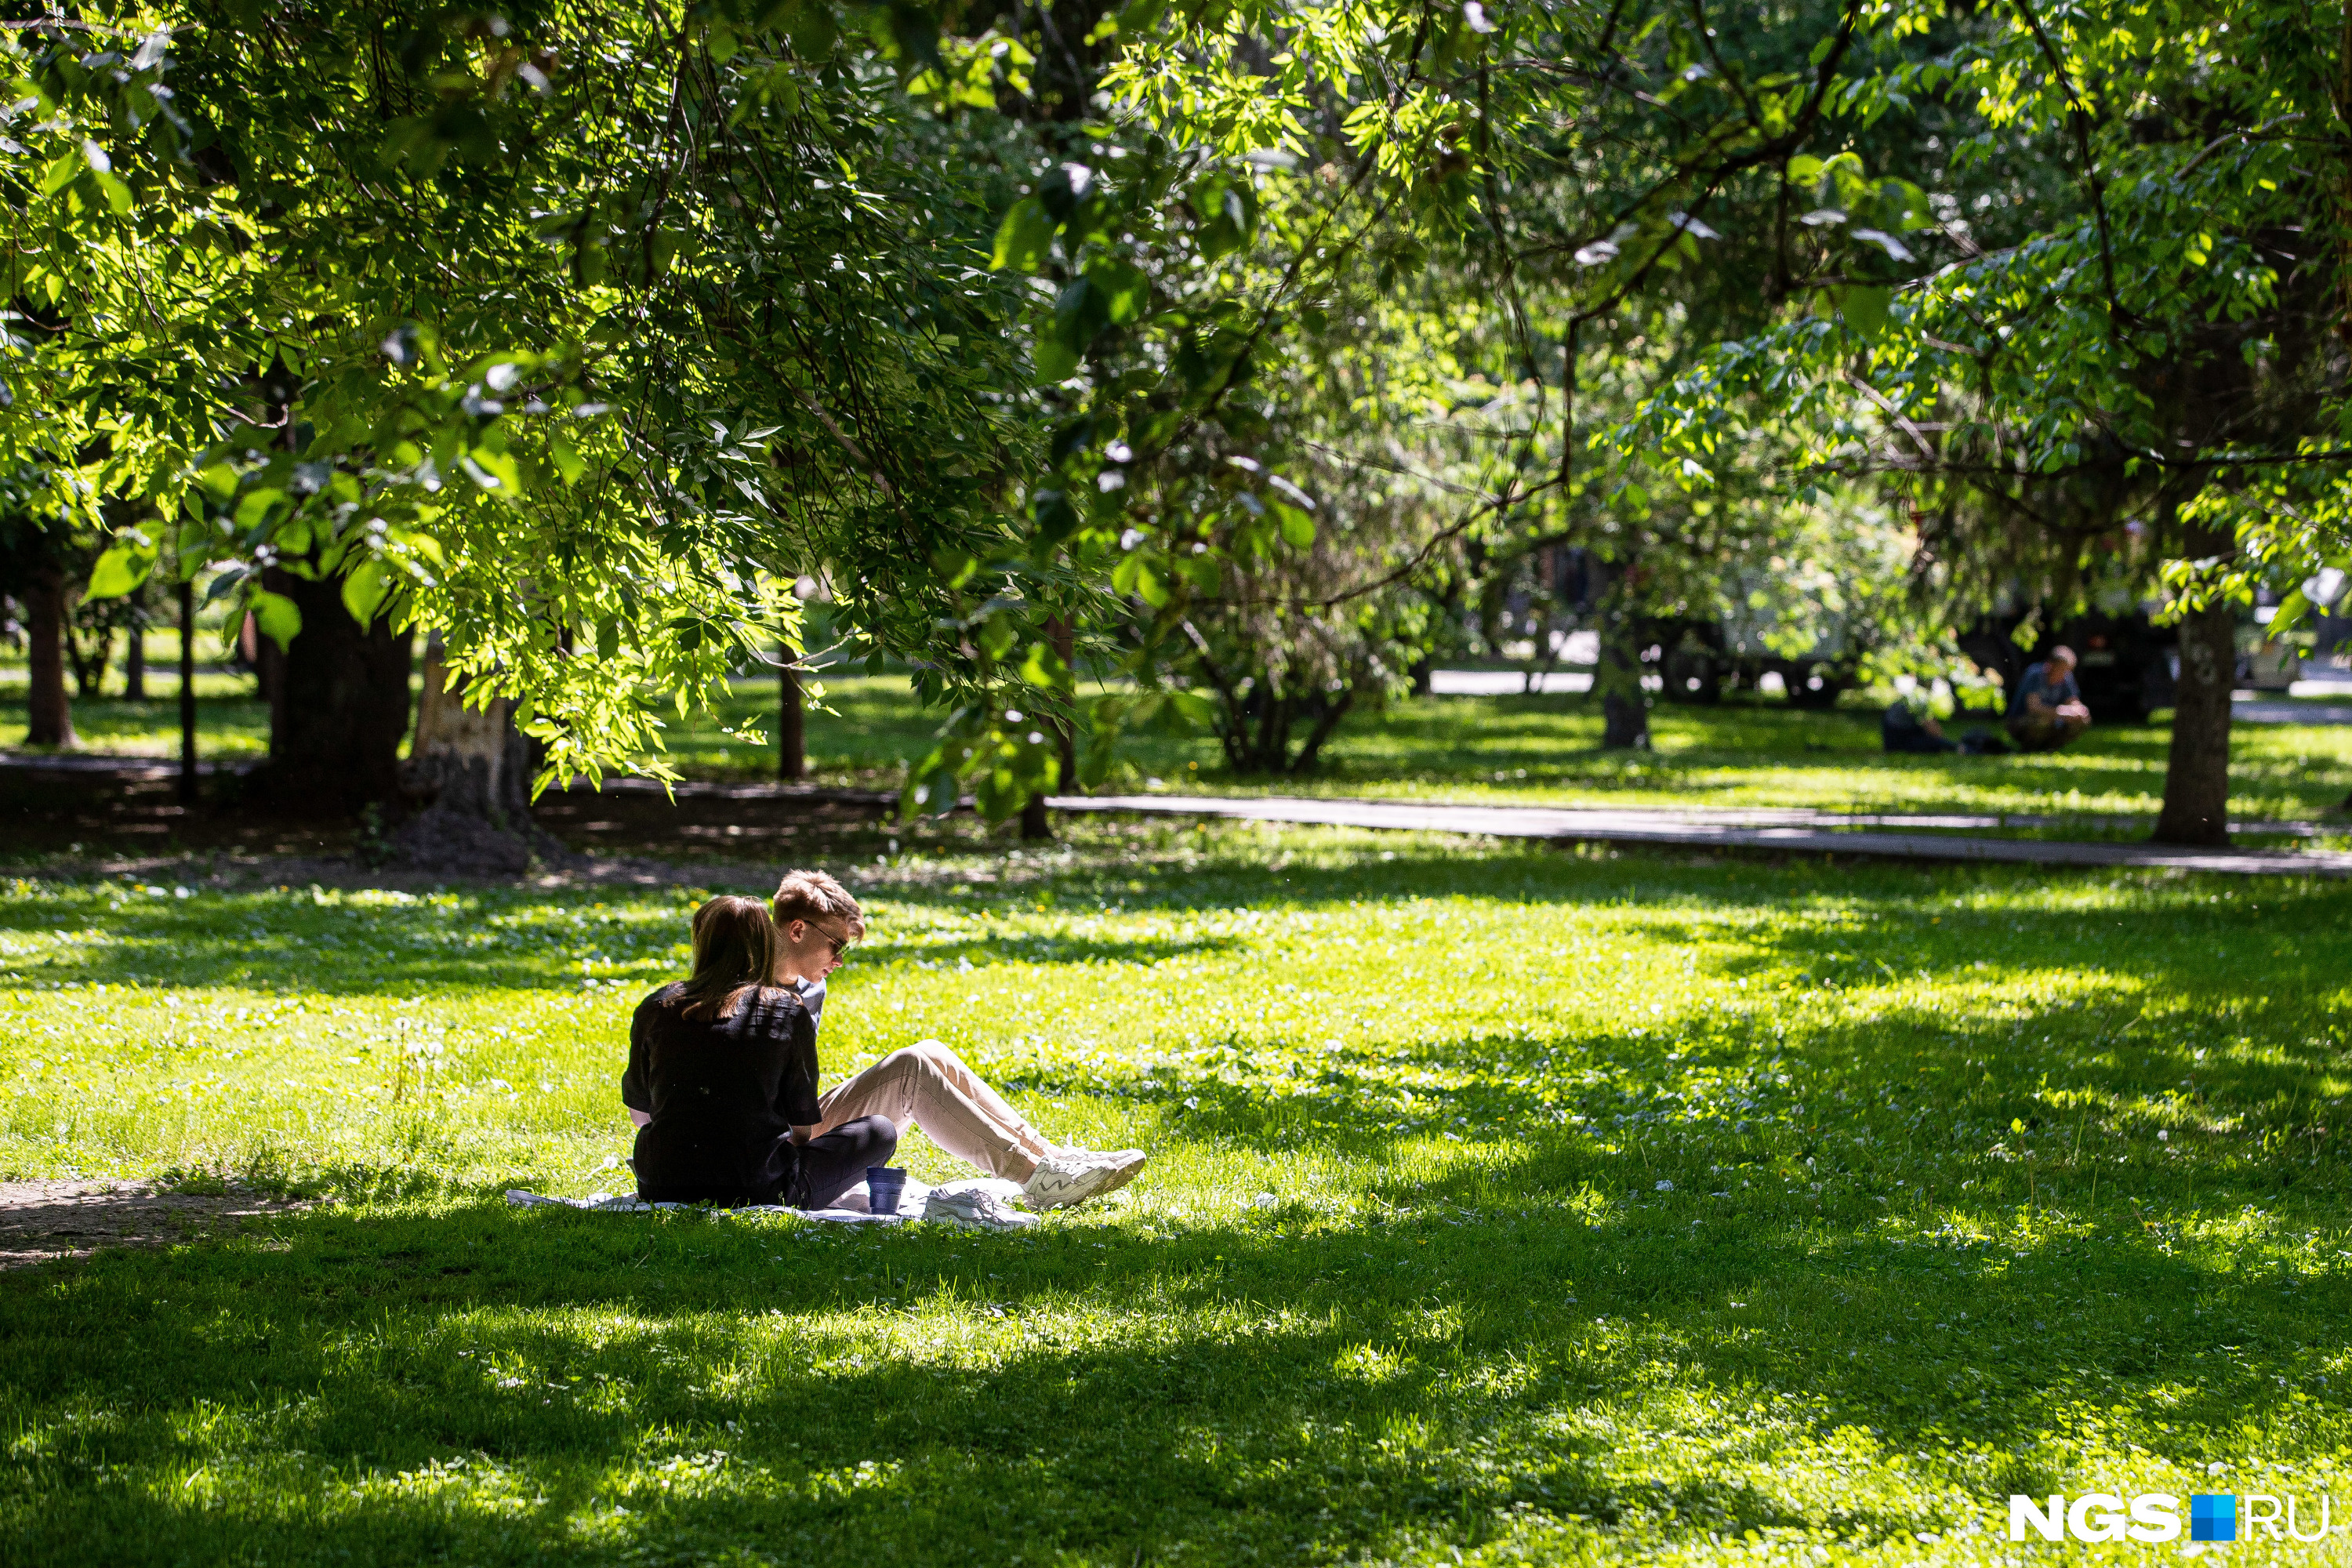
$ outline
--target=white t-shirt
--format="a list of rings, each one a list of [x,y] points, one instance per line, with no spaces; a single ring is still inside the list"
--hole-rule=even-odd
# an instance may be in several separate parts
[[[825,984],[823,980],[813,982],[796,980],[791,984],[809,1016],[813,1028],[821,1023],[821,1015],[824,1000]]]

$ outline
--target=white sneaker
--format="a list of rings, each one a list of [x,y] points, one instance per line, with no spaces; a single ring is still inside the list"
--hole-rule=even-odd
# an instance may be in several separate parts
[[[969,1185],[954,1184],[932,1189],[924,1200],[921,1215],[922,1219],[965,1226],[991,1228],[1016,1228],[1037,1224],[1035,1216],[1016,1210],[1000,1194],[977,1183]]]
[[[1073,1148],[1045,1156],[1024,1187],[1024,1200],[1031,1208],[1043,1209],[1072,1205],[1125,1184],[1144,1164],[1148,1157],[1140,1149],[1103,1152]]]

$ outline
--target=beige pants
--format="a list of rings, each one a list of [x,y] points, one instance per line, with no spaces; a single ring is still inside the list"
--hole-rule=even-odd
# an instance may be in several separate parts
[[[893,1052],[820,1097],[818,1136],[858,1117],[887,1116],[903,1133],[909,1125],[919,1126],[939,1148],[991,1175],[1025,1182],[1042,1158],[1055,1148],[942,1042],[929,1040]]]

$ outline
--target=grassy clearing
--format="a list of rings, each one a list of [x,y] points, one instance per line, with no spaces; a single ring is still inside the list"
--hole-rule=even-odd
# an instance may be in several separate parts
[[[1880,748],[1877,708],[1858,695],[1839,710],[1813,713],[1749,698],[1706,709],[1662,704],[1652,714],[1654,748],[1647,752],[1603,752],[1600,710],[1584,697],[1421,698],[1359,717],[1341,731],[1318,773],[1302,780],[1234,776],[1207,739],[1146,735],[1133,740],[1113,789],[1338,795],[1496,803],[1793,807],[1881,812],[1956,811],[2056,816],[2063,836],[2142,835],[2161,803],[2168,726],[2103,726],[2063,753],[1999,758],[1886,756]],[[859,677],[827,681],[828,711],[809,715],[806,745],[814,779],[832,785],[892,789],[934,742],[939,717],[920,711],[900,676]],[[2312,819],[2339,809],[2352,791],[2352,725],[2238,725],[2233,735],[2233,814],[2242,818]],[[667,733],[668,760],[690,779],[771,778],[773,752],[740,742],[731,732],[751,722],[773,736],[774,685],[764,679],[741,681],[720,713],[675,721]],[[176,753],[176,709],[170,700],[138,704],[104,700],[77,705],[77,721],[90,749],[161,755]],[[204,676],[205,752],[238,761],[266,754],[268,718],[245,681]],[[0,747],[22,738],[18,712],[0,723]],[[0,672],[0,703],[11,702],[5,672]]]
[[[928,1033],[962,1047],[1055,1134],[1156,1149],[1131,1196],[1013,1237],[834,1233],[800,1223],[508,1211],[499,1187],[610,1188],[626,1139],[613,1102],[627,1006],[675,964],[688,898],[678,889],[369,891],[17,880],[0,895],[0,1164],[10,1173],[243,1174],[341,1199],[215,1239],[0,1277],[0,1558],[12,1563],[1141,1563],[1966,1560],[1998,1556],[2010,1491],[2329,1490],[2349,1446],[2343,1141],[2352,889],[2316,884],[1570,855],[1391,835],[1088,828],[1042,857],[926,840],[867,875],[878,934],[838,982],[824,1044],[836,1069]]]

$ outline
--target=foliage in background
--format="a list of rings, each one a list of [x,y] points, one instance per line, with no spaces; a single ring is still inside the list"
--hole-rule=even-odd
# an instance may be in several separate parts
[[[82,489],[152,506],[101,574],[127,586],[169,545],[187,574],[210,562],[282,642],[299,629],[296,607],[258,586],[258,567],[342,580],[347,607],[438,631],[474,701],[512,695],[555,775],[656,752],[650,702],[692,705],[743,651],[796,635],[789,583],[822,562],[859,647],[929,656],[945,687],[977,680],[978,655],[939,626],[957,606],[940,559],[995,550],[1028,443],[1003,335],[1004,292],[977,262],[995,209],[999,132],[907,115],[897,80],[934,56],[921,13],[816,5],[629,13],[555,5],[511,17],[227,2],[121,11],[83,26],[12,30],[4,62],[20,103],[5,180],[12,221],[5,289],[26,312],[11,326],[0,443]]]
[[[2146,590],[2159,574],[2191,606],[2217,593],[2246,602],[2262,584],[2291,589],[2341,551],[2342,419],[2347,134],[2337,17],[2306,5],[2112,0],[2042,16],[2025,4],[1988,12],[1931,62],[1888,61],[1864,82],[1863,100],[1885,110],[1918,98],[1943,100],[1966,117],[1949,164],[1973,198],[1935,197],[1923,231],[1889,248],[1869,280],[1819,292],[1813,311],[1719,347],[1614,435],[1622,447],[1664,451],[1701,487],[1761,441],[1814,479],[1890,477],[1922,512],[1928,558],[1980,603],[2005,590],[2065,609],[2111,583]],[[1792,163],[1828,232],[1847,232],[1868,215],[1851,196],[1864,174],[1858,159]],[[1933,5],[1911,10],[1922,27],[1946,29]]]

